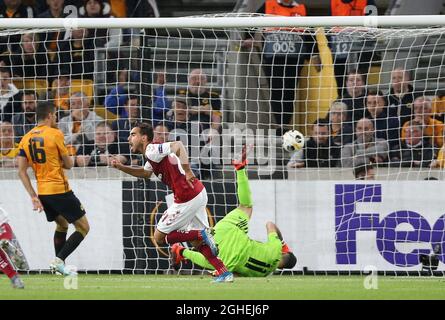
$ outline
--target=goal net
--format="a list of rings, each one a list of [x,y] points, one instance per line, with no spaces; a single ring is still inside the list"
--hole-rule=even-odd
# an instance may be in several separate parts
[[[6,210],[32,271],[45,271],[53,255],[52,239],[54,228],[42,215],[33,213],[29,198],[17,177],[17,143],[35,124],[35,106],[40,101],[52,101],[58,109],[58,123],[76,165],[68,174],[70,185],[85,207],[92,231],[67,262],[82,271],[97,272],[165,273],[173,270],[169,260],[169,247],[157,245],[152,239],[156,224],[173,199],[170,191],[154,176],[149,180],[133,178],[109,167],[112,154],[128,165],[144,165],[142,156],[130,152],[127,140],[132,126],[140,120],[154,126],[156,142],[181,140],[187,146],[193,171],[205,184],[209,198],[207,213],[212,226],[237,206],[236,177],[230,162],[241,150],[243,144],[255,145],[249,156],[248,172],[254,201],[254,211],[249,227],[249,235],[256,240],[267,241],[265,223],[270,220],[276,223],[298,260],[293,272],[351,273],[374,270],[399,274],[419,274],[444,271],[445,219],[442,200],[444,157],[445,71],[444,67],[445,27],[422,23],[422,27],[406,27],[406,19],[399,17],[403,24],[384,27],[331,20],[327,23],[290,24],[288,18],[280,18],[281,25],[267,21],[268,17],[250,14],[225,14],[174,20],[176,24],[149,24],[138,28],[125,22],[110,29],[93,21],[86,27],[78,27],[81,20],[67,20],[66,27],[40,28],[36,26],[0,30],[0,114],[1,118],[0,143],[0,206]],[[305,147],[292,153],[283,150],[281,136],[287,130],[299,130],[305,137]],[[202,272],[200,267],[184,261],[177,269],[185,273]],[[253,22],[250,26],[242,23],[246,18]]]

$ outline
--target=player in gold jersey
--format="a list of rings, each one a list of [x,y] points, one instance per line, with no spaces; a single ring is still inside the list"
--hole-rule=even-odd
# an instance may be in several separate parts
[[[63,133],[57,128],[56,117],[56,110],[53,104],[46,102],[38,104],[36,112],[37,126],[26,134],[19,144],[18,168],[20,178],[32,201],[33,209],[40,212],[44,209],[48,221],[56,221],[56,230],[54,236],[54,244],[56,257],[50,264],[51,270],[64,275],[74,275],[74,272],[65,267],[65,259],[78,247],[89,231],[89,225],[83,206],[71,190],[63,169],[69,169],[73,168],[73,162],[65,145]],[[30,165],[33,169],[37,182],[37,194],[26,171]],[[66,241],[66,238],[69,224],[73,224],[76,230]]]

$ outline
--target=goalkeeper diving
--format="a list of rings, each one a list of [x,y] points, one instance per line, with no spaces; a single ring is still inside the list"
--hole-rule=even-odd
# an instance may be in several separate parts
[[[230,212],[214,226],[214,238],[219,250],[219,257],[226,266],[228,270],[239,276],[248,277],[260,277],[269,275],[277,269],[290,269],[294,267],[297,261],[295,256],[289,249],[283,240],[281,233],[275,224],[271,222],[266,222],[266,227],[268,235],[268,241],[263,243],[253,240],[248,237],[248,224],[252,215],[253,205],[250,187],[245,167],[247,163],[246,157],[247,153],[246,147],[244,145],[241,159],[237,161],[233,161],[236,171],[237,181],[237,194],[239,202],[239,206]],[[184,247],[177,243],[171,247],[171,253],[172,263],[175,268],[179,266],[181,262],[187,259],[191,261],[195,264],[207,269],[214,270],[201,253]],[[216,272],[212,273],[217,276]]]

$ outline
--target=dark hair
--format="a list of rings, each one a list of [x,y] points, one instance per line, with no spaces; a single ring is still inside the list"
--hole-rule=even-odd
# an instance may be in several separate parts
[[[329,120],[328,120],[325,118],[320,118],[316,120],[315,120],[313,124],[315,127],[315,125],[322,126],[328,126],[330,125]]]
[[[5,67],[0,67],[0,73],[8,73],[11,77],[12,73],[11,71],[10,68],[6,67]]]
[[[139,103],[139,96],[138,96],[134,94],[129,94],[127,97],[126,105],[130,100],[132,100],[136,99]]]
[[[56,109],[53,103],[45,101],[44,102],[40,102],[37,106],[36,111],[36,116],[37,122],[45,120],[48,116],[49,114],[54,113]]]
[[[152,141],[153,139],[154,134],[153,131],[153,127],[149,124],[141,122],[139,122],[133,127],[135,128],[139,128],[141,135],[143,135],[147,136],[149,141]]]
[[[374,95],[383,97],[385,96],[382,91],[374,89],[369,89],[367,92],[368,95]]]
[[[36,91],[34,90],[27,89],[23,91],[23,95],[22,96],[32,95],[37,99],[38,99],[38,95]]]
[[[357,178],[358,178],[360,174],[364,173],[367,174],[367,172],[374,169],[374,165],[371,163],[364,163],[359,165],[358,165],[354,167],[353,171],[354,173],[354,177]]]
[[[292,252],[288,252],[288,253],[282,255],[282,259],[283,263],[282,268],[285,269],[291,269],[295,266],[297,262],[297,258],[295,256]]]

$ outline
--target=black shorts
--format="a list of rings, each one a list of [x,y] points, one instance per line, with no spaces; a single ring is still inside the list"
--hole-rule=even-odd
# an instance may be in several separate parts
[[[64,217],[70,224],[76,221],[86,214],[84,208],[79,200],[72,191],[63,194],[45,195],[39,195],[39,198],[44,208],[48,222],[55,221],[56,217],[60,215]]]

